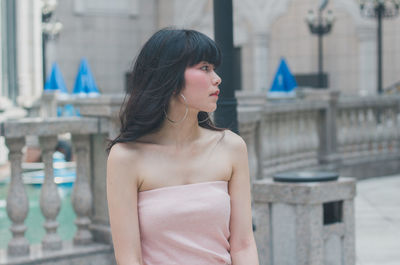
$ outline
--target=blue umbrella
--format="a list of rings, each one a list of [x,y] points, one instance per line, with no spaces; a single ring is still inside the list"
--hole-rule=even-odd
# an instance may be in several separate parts
[[[93,76],[88,63],[87,59],[83,58],[82,58],[80,62],[80,64],[74,87],[73,94],[77,95],[78,96],[96,96],[100,94]]]
[[[290,70],[284,58],[281,58],[280,64],[276,73],[271,87],[268,93],[268,97],[291,97],[295,96],[295,89],[297,88],[297,84],[295,79]]]
[[[50,76],[48,78],[45,83],[44,87],[44,91],[47,92],[52,92],[59,91],[60,93],[61,94],[68,95],[68,91],[65,84],[62,74],[59,68],[57,63],[53,63]]]

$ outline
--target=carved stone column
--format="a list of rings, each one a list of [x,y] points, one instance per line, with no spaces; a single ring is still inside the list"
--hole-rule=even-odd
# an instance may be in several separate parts
[[[9,154],[8,156],[11,163],[11,181],[8,192],[7,199],[7,214],[12,223],[10,229],[12,233],[12,238],[8,244],[8,256],[22,256],[29,255],[29,242],[24,236],[26,229],[24,222],[27,216],[29,208],[28,198],[22,182],[22,169],[21,165],[22,159],[22,151],[21,151],[25,144],[25,140],[22,136],[21,138],[6,138],[6,144],[9,150]]]
[[[359,41],[359,64],[358,62],[359,70],[359,87],[361,95],[372,95],[376,94],[377,75],[376,66],[377,66],[376,59],[376,31],[375,27],[371,26],[358,26],[357,29],[357,34]]]
[[[242,21],[247,23],[252,29],[252,61],[253,65],[252,70],[254,74],[253,79],[253,85],[256,92],[262,91],[270,85],[268,68],[269,60],[269,37],[271,25],[282,15],[286,13],[289,5],[292,0],[271,0],[265,1],[243,0],[235,0],[236,4],[235,12],[238,12],[238,16]]]
[[[57,136],[43,136],[39,137],[40,145],[42,149],[42,159],[44,163],[45,169],[45,177],[41,192],[40,201],[40,206],[42,213],[46,220],[45,219],[44,227],[46,231],[46,234],[42,240],[42,250],[58,250],[62,248],[62,241],[57,233],[58,223],[56,219],[59,213],[61,205],[61,201],[60,196],[58,192],[57,186],[54,181],[53,160],[53,155],[55,148],[57,144]]]
[[[253,59],[254,65],[253,63],[254,82],[255,90],[256,92],[265,91],[269,85],[268,75],[269,75],[268,69],[269,59],[268,55],[269,49],[269,33],[258,33],[254,35],[253,44]]]
[[[31,106],[35,100],[39,98],[43,90],[42,73],[42,59],[41,32],[42,28],[41,19],[41,1],[22,0],[18,0],[17,6],[17,39],[18,61],[18,85],[19,93],[17,101],[24,106]]]
[[[77,216],[75,222],[77,226],[77,231],[74,238],[74,245],[85,245],[93,241],[93,237],[89,227],[91,223],[90,217],[92,208],[92,194],[89,182],[89,168],[90,164],[89,155],[89,135],[73,135],[72,138],[76,156],[77,166],[76,178],[73,190],[72,199],[72,203]]]

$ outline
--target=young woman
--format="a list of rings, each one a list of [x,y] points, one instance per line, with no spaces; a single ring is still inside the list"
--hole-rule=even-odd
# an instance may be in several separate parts
[[[132,74],[132,91],[121,113],[121,130],[119,136],[111,142],[107,166],[107,191],[110,221],[116,259],[119,265],[132,265],[136,264],[153,265],[157,264],[202,265],[220,264],[253,265],[258,264],[257,252],[252,230],[249,171],[246,145],[242,138],[233,132],[215,127],[207,114],[216,110],[221,78],[213,71],[220,64],[221,54],[215,43],[202,33],[192,30],[180,30],[167,28],[159,31],[152,36],[143,47],[136,60]]]

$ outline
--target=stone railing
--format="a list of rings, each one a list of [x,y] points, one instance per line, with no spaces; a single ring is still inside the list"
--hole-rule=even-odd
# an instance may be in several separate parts
[[[91,147],[93,140],[93,136],[108,131],[98,118],[25,118],[12,121],[6,121],[0,124],[1,128],[1,136],[5,137],[5,142],[9,152],[9,158],[11,169],[11,176],[6,203],[8,216],[11,222],[12,237],[8,244],[7,250],[0,250],[0,264],[26,264],[34,261],[35,264],[56,264],[64,259],[74,260],[83,264],[87,264],[87,258],[90,257],[91,261],[98,260],[97,264],[112,264],[113,257],[110,245],[95,243],[96,236],[95,232],[91,226],[96,224],[92,220],[94,215],[93,188],[96,184],[96,179],[92,177],[91,156]],[[54,179],[53,170],[53,156],[57,143],[57,135],[70,132],[76,163],[76,176],[71,199],[72,205],[76,215],[75,223],[78,228],[72,242],[63,242],[57,232],[58,224],[56,219],[60,211],[61,201]],[[29,210],[29,202],[22,178],[22,150],[25,145],[26,136],[33,136],[38,138],[42,155],[45,177],[41,188],[40,207],[44,220],[45,234],[41,242],[41,246],[33,245],[31,246],[24,235],[26,230],[25,220]]]
[[[336,91],[330,91],[307,98],[288,101],[274,102],[261,101],[253,96],[239,98],[239,120],[241,133],[248,145],[250,165],[250,171],[253,179],[268,178],[279,172],[304,169],[323,169],[336,170],[343,174],[358,178],[378,176],[400,172],[400,166],[398,162],[400,155],[400,97],[395,95],[378,97],[352,98],[340,97]]]
[[[369,98],[362,101],[358,99],[344,99],[339,101],[337,121],[338,127],[338,151],[342,160],[342,164],[351,166],[353,164],[367,163],[371,160],[386,160],[395,159],[399,156],[400,150],[400,101],[398,96],[393,95],[389,97],[375,98]]]
[[[334,169],[343,173],[358,177],[385,174],[391,174],[400,171],[400,167],[394,162],[390,164],[399,155],[400,123],[400,96],[395,95],[385,96],[348,98],[344,96],[340,97],[338,91],[311,91],[301,99],[281,101],[267,101],[264,95],[242,92],[237,93],[239,105],[238,110],[239,127],[240,133],[248,145],[250,172],[253,180],[269,177],[279,172],[307,168],[314,168]],[[111,138],[117,133],[119,124],[117,115],[124,95],[110,95],[97,98],[67,100],[59,101],[59,105],[74,103],[79,108],[82,115],[100,117],[110,122],[109,134]],[[52,114],[55,108],[54,97],[48,96],[44,102],[42,112]],[[381,160],[386,164],[385,171],[377,170],[383,167],[371,165],[370,161],[375,162]],[[365,163],[370,166],[365,168]]]

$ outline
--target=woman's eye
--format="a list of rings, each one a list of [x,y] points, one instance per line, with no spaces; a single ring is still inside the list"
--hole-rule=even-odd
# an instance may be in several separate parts
[[[209,66],[207,65],[205,65],[201,67],[201,70],[208,71],[209,70]]]

